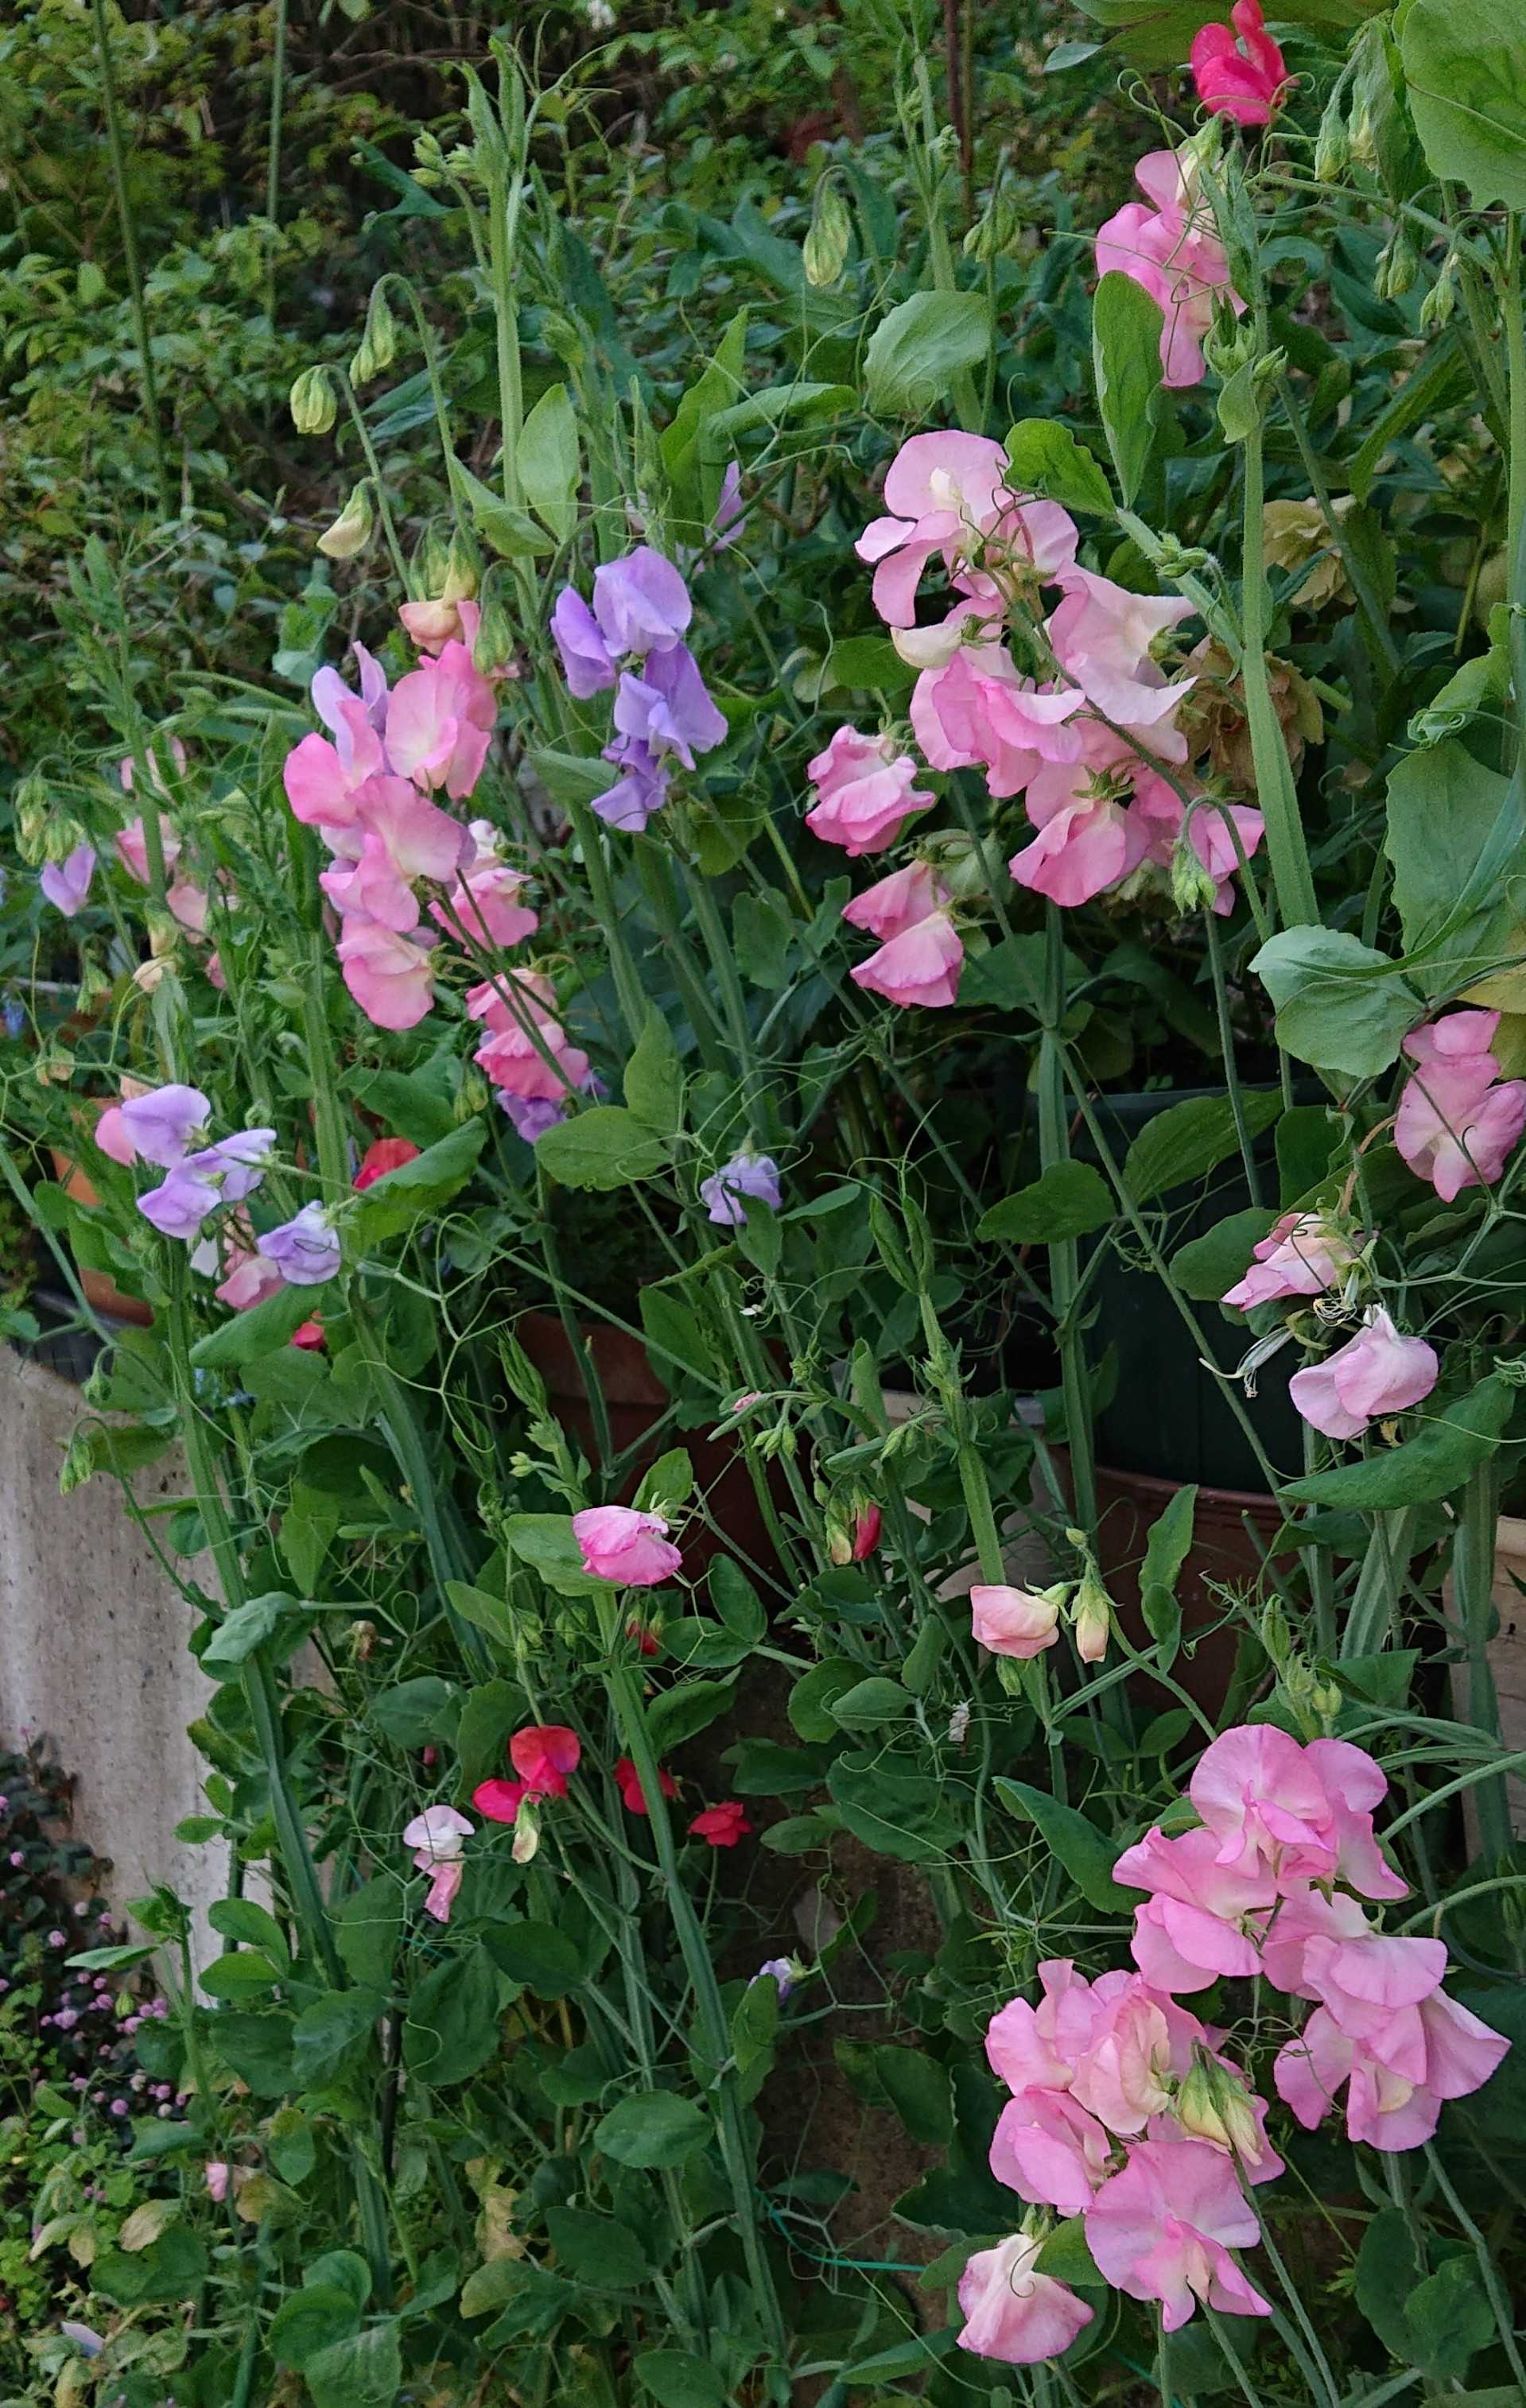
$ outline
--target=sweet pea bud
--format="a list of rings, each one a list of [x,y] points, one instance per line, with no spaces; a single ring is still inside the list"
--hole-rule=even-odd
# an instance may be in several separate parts
[[[459,1124],[474,1119],[486,1108],[491,1091],[488,1082],[478,1070],[468,1068],[463,1072],[460,1084],[453,1108],[453,1119]]]
[[[326,367],[314,365],[299,374],[291,389],[289,404],[292,418],[298,434],[320,435],[328,433],[335,425],[338,410],[338,399],[333,381]]]
[[[1350,162],[1352,147],[1347,121],[1343,79],[1332,93],[1322,115],[1316,139],[1313,165],[1314,177],[1321,183],[1333,183],[1341,178]]]
[[[846,260],[852,236],[852,222],[846,204],[835,182],[828,176],[816,184],[812,219],[802,248],[802,262],[807,281],[816,290],[831,286],[841,275]]]
[[[1022,231],[1023,223],[1022,212],[1013,198],[1001,192],[994,194],[982,215],[964,236],[962,247],[963,254],[982,265],[989,265],[1011,251]]]
[[[414,550],[410,563],[410,585],[411,593],[419,598],[432,600],[443,597],[443,589],[448,572],[450,552],[449,541],[436,523],[431,523],[425,530]]]
[[[1215,909],[1218,891],[1217,882],[1198,855],[1186,830],[1173,844],[1170,875],[1173,901],[1175,908],[1183,916]]]
[[[350,366],[351,382],[358,388],[387,368],[396,355],[399,330],[385,294],[385,279],[373,286],[362,338]]]
[[[14,791],[18,849],[26,864],[36,867],[50,857],[48,847],[52,816],[48,788],[38,772],[31,771],[19,781]]]
[[[373,517],[368,480],[362,480],[353,489],[338,519],[317,539],[317,549],[328,558],[338,560],[353,557],[363,550],[372,532]]]
[[[1374,268],[1374,293],[1379,300],[1390,300],[1406,294],[1412,289],[1419,270],[1421,253],[1406,223],[1400,222],[1378,256]]]
[[[515,1817],[511,1856],[514,1863],[522,1865],[530,1862],[538,1852],[540,1837],[540,1811],[538,1801],[526,1796],[521,1802]]]
[[[481,580],[481,561],[475,546],[464,531],[457,529],[453,533],[446,553],[443,581],[439,590],[440,599],[452,602],[475,598],[478,594]]]
[[[1174,2104],[1177,2120],[1186,2133],[1225,2149],[1247,2166],[1260,2165],[1266,2148],[1258,2129],[1250,2094],[1237,2071],[1196,2048],[1192,2064],[1180,2087]]]
[[[1274,1601],[1265,1608],[1261,1616],[1260,1634],[1261,1643],[1271,1663],[1279,1670],[1288,1661],[1291,1652],[1291,1636],[1286,1614],[1280,1604]]]
[[[1421,333],[1429,335],[1439,331],[1448,324],[1455,311],[1457,297],[1457,254],[1449,252],[1435,280],[1423,297],[1419,308],[1418,322]]]
[[[496,582],[482,602],[481,617],[472,654],[474,666],[483,674],[489,676],[508,669],[514,651],[514,628]]]
[[[50,863],[65,861],[73,852],[88,841],[87,833],[79,821],[69,812],[58,811],[49,815],[43,837],[43,857]]]
[[[990,881],[981,852],[968,833],[957,830],[941,831],[927,841],[922,850],[955,902],[969,903],[982,899],[988,894]]]
[[[1229,308],[1216,299],[1213,322],[1203,336],[1202,346],[1205,360],[1214,372],[1226,380],[1255,359],[1257,337],[1253,327],[1244,324]]]
[[[1071,1608],[1074,1642],[1081,1660],[1088,1663],[1101,1661],[1105,1656],[1111,1627],[1112,1612],[1110,1599],[1095,1573],[1089,1567],[1077,1587]]]

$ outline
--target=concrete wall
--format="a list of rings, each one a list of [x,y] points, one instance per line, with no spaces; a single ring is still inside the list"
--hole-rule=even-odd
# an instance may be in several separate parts
[[[0,1344],[0,1740],[14,1747],[25,1731],[47,1734],[63,1767],[76,1776],[74,1831],[112,1864],[105,1891],[118,1908],[163,1880],[196,1909],[202,1955],[206,1954],[205,1908],[226,1891],[225,1857],[220,1847],[180,1847],[172,1836],[180,1818],[205,1810],[198,1760],[186,1726],[202,1712],[209,1689],[185,1646],[193,1617],[122,1504],[117,1480],[101,1474],[65,1498],[58,1492],[58,1474],[81,1402],[78,1388]],[[184,1463],[173,1453],[140,1475],[137,1491],[144,1503],[186,1492]]]

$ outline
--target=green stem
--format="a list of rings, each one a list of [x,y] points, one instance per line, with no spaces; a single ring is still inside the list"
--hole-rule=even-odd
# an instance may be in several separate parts
[[[1489,1656],[1490,1634],[1494,1619],[1492,1597],[1497,1514],[1495,1466],[1491,1457],[1475,1469],[1467,1482],[1454,1542],[1452,1571],[1454,1593],[1464,1633],[1467,1670],[1467,1719],[1475,1728],[1503,1746],[1495,1680]],[[1511,1830],[1504,1778],[1495,1775],[1477,1784],[1475,1800],[1484,1857],[1498,1862],[1510,1845]]]
[[[1050,1276],[1062,1383],[1074,1509],[1079,1524],[1089,1532],[1096,1527],[1097,1505],[1089,1385],[1082,1336],[1072,1316],[1079,1282],[1078,1241],[1068,1240],[1050,1246]],[[1059,1031],[1066,1009],[1063,918],[1058,907],[1046,904],[1045,992],[1038,1081],[1041,1168],[1044,1170],[1070,1160],[1069,1123],[1065,1098],[1065,1068]]]
[[[380,459],[348,374],[342,370],[336,370],[337,376],[370,475],[387,549],[399,585],[405,594],[409,591],[407,566],[388,496]]]
[[[112,178],[138,351],[144,407],[153,449],[159,516],[166,521],[172,515],[169,467],[159,408],[151,352],[143,277],[134,215],[126,187],[125,153],[112,59],[105,0],[93,0],[93,18]]]
[[[273,335],[276,317],[276,267],[278,251],[282,128],[286,60],[289,0],[275,0],[271,92],[269,111],[266,175],[266,214],[268,225],[266,270],[266,317]]]
[[[1270,599],[1265,572],[1263,525],[1264,490],[1263,430],[1260,419],[1245,438],[1242,614],[1244,630],[1241,666],[1258,800],[1264,819],[1269,860],[1280,919],[1285,928],[1318,923],[1318,910],[1290,762],[1271,694],[1267,657]]]

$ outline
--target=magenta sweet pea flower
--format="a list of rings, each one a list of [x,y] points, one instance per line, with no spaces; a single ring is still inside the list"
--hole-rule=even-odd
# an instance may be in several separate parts
[[[1404,1087],[1395,1122],[1394,1141],[1402,1156],[1418,1175],[1429,1179],[1443,1200],[1449,1201],[1469,1185],[1494,1183],[1526,1125],[1526,1082],[1500,1082],[1500,1066],[1490,1048],[1501,1016],[1496,1011],[1462,1010],[1410,1033],[1403,1048],[1418,1066]]]
[[[277,1267],[287,1284],[304,1286],[322,1284],[338,1274],[342,1259],[342,1250],[326,1208],[315,1201],[302,1208],[291,1220],[258,1238],[258,1253]]]
[[[558,1798],[567,1796],[569,1776],[575,1771],[581,1757],[581,1743],[574,1730],[563,1726],[534,1726],[522,1728],[511,1736],[509,1746],[510,1759],[524,1784],[526,1796]]]
[[[1236,0],[1231,13],[1231,25],[1214,22],[1201,28],[1190,44],[1190,67],[1200,100],[1204,107],[1244,127],[1266,124],[1280,104],[1289,79],[1280,46],[1267,35],[1260,0]]]
[[[1032,1594],[1015,1587],[998,1584],[976,1584],[971,1589],[972,1628],[975,1642],[991,1654],[1016,1659],[1031,1659],[1058,1641],[1060,1592]]]
[[[709,1222],[722,1226],[741,1226],[747,1220],[746,1202],[758,1201],[776,1211],[781,1207],[782,1194],[778,1166],[770,1156],[756,1154],[745,1148],[735,1154],[726,1165],[700,1182],[699,1195],[706,1206]]]
[[[1160,2302],[1164,2329],[1173,2332],[1192,2317],[1200,2301],[1226,2315],[1271,2315],[1272,2306],[1251,2286],[1229,2252],[1253,2245],[1260,2239],[1258,2217],[1241,2191],[1230,2156],[1196,2140],[1141,2141],[1131,2149],[1125,2167],[1102,2185],[1085,2214],[1086,2238],[1095,2262],[1109,2282],[1136,2300]]]
[[[1422,1339],[1401,1335],[1385,1308],[1373,1308],[1360,1333],[1334,1353],[1292,1376],[1288,1392],[1301,1415],[1326,1437],[1342,1440],[1360,1435],[1374,1419],[1384,1419],[1410,1408],[1430,1394],[1440,1372],[1436,1352]]]
[[[940,909],[899,934],[849,973],[854,982],[901,1007],[947,1008],[956,1002],[963,962],[963,944],[947,911]]]
[[[991,2249],[974,2252],[967,2262],[957,2290],[965,2323],[957,2337],[957,2345],[972,2354],[1008,2364],[1026,2365],[1058,2358],[1093,2319],[1093,2311],[1063,2284],[1036,2271],[1043,2239],[1019,2232]]]
[[[1208,209],[1179,153],[1164,149],[1148,154],[1137,164],[1134,176],[1154,207],[1136,202],[1126,204],[1097,232],[1096,255],[1099,272],[1119,271],[1140,284],[1159,305],[1165,317],[1160,345],[1163,380],[1168,388],[1185,388],[1200,382],[1205,367],[1202,343],[1212,323],[1216,300],[1223,299],[1238,316],[1246,306],[1231,285],[1227,259]]]
[[[46,899],[65,917],[72,917],[82,908],[87,898],[96,864],[94,847],[81,842],[61,862],[46,862],[39,873],[39,887]]]
[[[667,1539],[669,1525],[659,1514],[619,1506],[586,1509],[572,1516],[572,1528],[582,1555],[583,1570],[592,1576],[627,1586],[655,1585],[671,1578],[682,1569],[682,1552]]]
[[[916,765],[890,736],[866,737],[849,726],[838,727],[828,746],[809,762],[807,773],[816,790],[817,800],[806,816],[806,824],[821,840],[844,847],[850,858],[885,849],[896,840],[907,818],[931,806],[935,795],[915,785]]]

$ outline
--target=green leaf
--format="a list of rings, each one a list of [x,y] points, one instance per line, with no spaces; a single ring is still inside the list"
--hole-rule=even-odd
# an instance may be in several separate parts
[[[1147,1122],[1130,1145],[1123,1168],[1124,1182],[1135,1202],[1141,1204],[1207,1175],[1238,1149],[1238,1137],[1231,1099],[1226,1096],[1204,1096],[1188,1099],[1162,1111]],[[1242,1107],[1247,1129],[1253,1137],[1273,1125],[1283,1110],[1281,1096],[1251,1091],[1243,1095]]]
[[[1161,387],[1161,337],[1164,322],[1161,308],[1139,284],[1116,270],[1101,276],[1093,301],[1093,364],[1099,410],[1126,508],[1133,506],[1155,439],[1155,403]]]
[[[354,2300],[342,2289],[325,2286],[308,2286],[287,2297],[272,2321],[268,2337],[269,2349],[278,2365],[300,2372],[312,2356],[353,2336],[359,2330],[360,2312]]]
[[[1490,882],[1490,892],[1461,927],[1451,927],[1461,890],[1502,826],[1502,812],[1516,809],[1510,781],[1475,761],[1465,745],[1454,738],[1408,755],[1398,764],[1389,779],[1387,851],[1393,867],[1393,900],[1400,915],[1406,956],[1426,949],[1424,963],[1414,963],[1410,971],[1431,995],[1449,996],[1470,979],[1481,976],[1516,949],[1509,940],[1520,919],[1519,904],[1512,902],[1505,882],[1519,867],[1519,838],[1502,876]],[[1437,829],[1446,829],[1446,844],[1437,844]]]
[[[388,1123],[389,1132],[401,1135],[424,1149],[449,1136],[456,1125],[452,1108],[452,1094],[443,1075],[448,1067],[439,1056],[419,1071],[407,1073],[384,1069],[363,1072],[355,1078],[353,1091],[357,1101]]]
[[[694,1474],[691,1455],[684,1447],[669,1449],[649,1467],[639,1484],[634,1501],[636,1511],[661,1512],[680,1508],[686,1503],[694,1489]]]
[[[1407,2219],[1399,2209],[1380,2210],[1369,2223],[1356,2261],[1355,2298],[1360,2312],[1391,2356],[1407,2365],[1411,2362],[1411,2339],[1405,2315],[1406,2303],[1420,2279]]]
[[[847,690],[880,693],[888,695],[900,695],[914,681],[917,671],[900,658],[891,639],[876,635],[857,635],[834,642],[827,661],[826,682]]]
[[[751,1646],[760,1644],[767,1636],[768,1618],[766,1610],[754,1586],[731,1558],[718,1555],[712,1563],[709,1578],[709,1598],[718,1617],[732,1636]]]
[[[553,540],[526,511],[511,505],[456,459],[452,470],[452,482],[466,497],[473,524],[491,549],[506,559],[529,559],[543,555],[554,549]]]
[[[559,1999],[577,1987],[583,1977],[582,1953],[570,1937],[554,1925],[529,1918],[493,1923],[485,1940],[495,1962],[509,1978],[544,1999]]]
[[[1270,1208],[1250,1207],[1226,1217],[1200,1237],[1180,1247],[1170,1259],[1171,1276],[1185,1296],[1195,1301],[1216,1302],[1238,1282],[1248,1267],[1256,1244],[1269,1233],[1277,1216]]]
[[[836,1741],[839,1727],[832,1709],[836,1700],[861,1679],[861,1667],[852,1659],[832,1656],[817,1664],[795,1684],[785,1703],[789,1720],[799,1738],[812,1745]]]
[[[1472,0],[1461,10],[1449,0],[1413,0],[1402,16],[1400,46],[1411,110],[1428,162],[1435,174],[1467,185],[1475,207],[1526,210],[1526,61],[1522,54],[1520,15],[1515,0]]]
[[[1408,2295],[1404,2318],[1411,2335],[1414,2354],[1433,2380],[1445,2384],[1461,2380],[1473,2357],[1495,2338],[1494,2315],[1476,2261],[1471,2256],[1447,2258]]]
[[[200,1369],[238,1367],[268,1354],[288,1344],[295,1331],[312,1312],[314,1290],[309,1287],[284,1286],[247,1312],[232,1312],[223,1324],[196,1340],[191,1350],[191,1363]]]
[[[366,2259],[355,2250],[341,2248],[323,2253],[308,2264],[303,2275],[304,2285],[337,2288],[346,2293],[359,2311],[364,2309],[372,2295],[372,2277]]]
[[[293,2065],[293,2017],[285,2014],[262,2014],[222,2011],[209,2020],[207,2028],[212,2045],[231,2070],[257,2098],[279,2098],[289,2094],[295,2086]]]
[[[1116,1914],[1130,1913],[1137,1902],[1137,1894],[1116,1883],[1112,1872],[1118,1850],[1101,1835],[1082,1813],[1044,1792],[1020,1782],[998,1776],[994,1785],[1008,1809],[1021,1820],[1034,1824],[1089,1903],[1102,1911]]]
[[[537,1143],[537,1162],[562,1184],[572,1188],[610,1192],[655,1175],[667,1160],[667,1147],[630,1110],[615,1105],[594,1105],[548,1128]]]
[[[389,1875],[377,1874],[329,1907],[336,1943],[346,1970],[354,1984],[383,1991],[390,1984],[401,1927],[404,1894],[400,1884]]]
[[[282,2107],[270,2118],[266,2128],[266,2148],[273,2171],[282,2182],[299,2187],[312,2173],[317,2164],[317,2148],[313,2127],[296,2107]]]
[[[1284,1500],[1370,1511],[1389,1510],[1439,1500],[1462,1484],[1474,1469],[1496,1452],[1512,1411],[1516,1391],[1492,1373],[1438,1415],[1424,1421],[1416,1435],[1396,1447],[1375,1452],[1366,1458],[1284,1484],[1279,1494]]]
[[[723,2375],[707,2360],[692,2353],[675,2349],[658,2349],[642,2352],[635,2358],[635,2372],[644,2390],[663,2408],[724,2408],[730,2389]]]
[[[866,398],[871,412],[912,417],[923,417],[947,399],[953,378],[982,364],[987,356],[991,333],[988,307],[983,294],[922,291],[898,305],[880,321],[869,341],[864,360]]]
[[[390,2408],[402,2384],[401,2354],[396,2325],[388,2319],[321,2351],[308,2360],[303,2371],[314,2408]]]
[[[1105,2280],[1096,2266],[1086,2240],[1084,2218],[1074,2215],[1057,2226],[1044,2240],[1038,2261],[1038,2271],[1073,2286],[1105,2287]]]
[[[637,1120],[662,1138],[677,1134],[683,1120],[684,1076],[675,1043],[665,1016],[655,1006],[650,1008],[640,1038],[626,1064],[624,1076],[625,1102]]]
[[[1100,463],[1061,421],[1054,419],[1027,419],[1012,426],[1005,447],[1013,473],[1011,482],[1020,490],[1041,494],[1071,509],[1111,517],[1115,508],[1111,488]]]
[[[1275,1007],[1277,1040],[1299,1060],[1353,1080],[1376,1077],[1396,1059],[1402,1039],[1422,1013],[1422,1004],[1398,973],[1399,966],[1346,932],[1303,926],[1280,932],[1260,948],[1250,965],[1265,984]]]
[[[293,2036],[293,2059],[298,2086],[305,2088],[321,2088],[333,2079],[350,2052],[368,2034],[387,2002],[381,1993],[367,1989],[350,1988],[326,1992],[296,2016]]]
[[[353,1209],[351,1226],[353,1246],[360,1253],[411,1227],[420,1217],[439,1211],[468,1182],[487,1138],[488,1125],[485,1118],[479,1114],[410,1161],[381,1178],[363,1193]]]
[[[1052,1244],[1088,1235],[1106,1226],[1114,1218],[1115,1203],[1105,1181],[1094,1166],[1074,1159],[1051,1164],[1037,1180],[987,1210],[977,1226],[977,1236],[982,1240],[1020,1244]]]
[[[532,509],[559,543],[569,541],[576,530],[578,489],[581,478],[580,448],[576,416],[565,386],[558,382],[548,387],[524,420],[515,456],[521,484]]]
[[[703,1680],[686,1683],[665,1691],[653,1700],[647,1711],[648,1727],[654,1748],[661,1756],[707,1727],[731,1706],[735,1692],[734,1683]]]
[[[286,1593],[271,1592],[233,1608],[218,1626],[202,1654],[202,1664],[212,1669],[238,1667],[274,1638],[284,1622],[292,1634],[292,1645],[295,1643],[295,1631],[302,1615],[296,1602]]]
[[[916,1701],[899,1681],[877,1675],[859,1680],[834,1698],[832,1713],[839,1727],[848,1729],[871,1729],[912,1713]]]
[[[594,2132],[594,2145],[621,2165],[641,2169],[656,2169],[680,2165],[707,2141],[711,2128],[709,2120],[696,2102],[669,2091],[651,2091],[624,2098],[605,2114]]]
[[[954,2109],[947,2069],[919,2050],[885,2044],[873,2047],[871,2054],[872,2071],[912,2139],[927,2145],[949,2146],[955,2136]]]
[[[528,761],[553,800],[563,805],[589,804],[609,790],[613,779],[610,766],[597,757],[585,757],[553,750],[534,750],[529,752]]]
[[[486,1948],[480,1944],[460,1955],[451,1955],[432,1970],[411,1993],[403,2035],[403,2057],[409,2071],[438,2087],[453,2086],[472,2077],[497,2054],[500,2043],[501,1978]]]
[[[566,1596],[608,1594],[611,1583],[583,1570],[582,1551],[568,1515],[543,1514],[518,1514],[506,1518],[501,1535],[509,1556],[530,1565],[548,1585]]]
[[[1182,1614],[1175,1592],[1177,1580],[1192,1543],[1197,1486],[1188,1485],[1178,1489],[1149,1529],[1141,1580],[1141,1601],[1144,1624],[1158,1643],[1159,1670],[1169,1671],[1179,1648]]]
[[[961,1821],[943,1784],[924,1774],[893,1770],[878,1759],[857,1755],[839,1758],[827,1770],[828,1793],[849,1828],[874,1852],[909,1863],[940,1862],[959,1845]]]
[[[506,1645],[511,1643],[511,1627],[506,1601],[468,1584],[448,1580],[443,1585],[453,1611],[466,1621]]]
[[[369,1716],[385,1737],[401,1748],[411,1751],[439,1741],[448,1742],[454,1739],[463,1701],[459,1688],[438,1675],[422,1675],[378,1692],[369,1702]]]
[[[557,2271],[596,2289],[632,2290],[640,2286],[651,2272],[650,2262],[636,2234],[612,2216],[552,2204],[546,2211],[546,2229],[557,2258]]]

